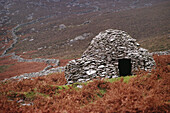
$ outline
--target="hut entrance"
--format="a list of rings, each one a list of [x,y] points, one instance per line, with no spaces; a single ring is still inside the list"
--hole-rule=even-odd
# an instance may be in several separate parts
[[[131,67],[132,69],[131,59],[119,59],[118,61],[119,65],[118,63],[119,72],[120,76],[124,76],[131,75]]]

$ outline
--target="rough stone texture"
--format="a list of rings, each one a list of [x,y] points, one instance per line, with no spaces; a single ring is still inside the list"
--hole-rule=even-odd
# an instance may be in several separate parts
[[[3,56],[7,54],[7,52],[14,48],[15,45],[18,41],[19,37],[18,38],[16,34],[15,34],[18,28],[28,25],[33,24],[40,21],[44,19],[50,18],[51,17],[55,15],[48,15],[46,16],[38,18],[40,19],[32,20],[32,21],[21,24],[19,24],[15,27],[11,29],[13,30],[11,31],[13,38],[13,42],[9,47],[5,49],[1,56]]]
[[[132,69],[132,74],[139,69],[147,70],[150,71],[154,65],[155,63],[151,55],[146,49],[140,48],[139,49],[139,45],[136,41],[136,39],[134,39],[129,35],[125,32],[120,30],[115,30],[109,29],[105,31],[98,34],[91,42],[91,43],[80,59],[71,61],[66,65],[65,72],[65,76],[68,83],[69,84],[76,82],[84,82],[90,80],[94,78],[102,77],[103,78],[113,78],[119,76],[118,61],[120,59],[131,59]]]
[[[12,32],[13,39],[13,43],[7,48],[6,48],[2,54],[3,55],[5,55],[9,50],[13,49],[14,45],[17,43],[18,39],[19,38],[15,35],[16,29],[20,27],[20,25],[17,25],[17,26],[13,28],[11,32]]]
[[[15,33],[16,33],[17,29],[23,26],[35,23],[36,22],[38,22],[43,19],[51,17],[50,15],[48,16],[42,17],[38,19],[34,20],[31,21],[26,23],[20,24],[13,28],[11,32],[13,37],[13,43],[7,48],[6,48],[0,57],[11,56],[12,59],[15,59],[19,61],[17,62],[43,62],[49,64],[54,63],[52,64],[56,64],[53,66],[58,66],[59,64],[59,60],[57,59],[43,59],[39,58],[31,59],[26,59],[22,58],[19,56],[15,55],[15,51],[14,53],[11,53],[7,54],[8,51],[12,49],[13,49],[13,48],[17,42],[19,38]],[[65,69],[65,67],[63,67],[51,68],[53,67],[52,65],[48,65],[48,66],[44,68],[44,70],[37,72],[30,73],[26,73],[22,75],[13,77],[3,80],[3,81],[15,79],[25,79],[35,77],[46,75],[51,74],[49,73],[63,72]]]
[[[59,25],[59,30],[62,30],[67,28],[66,25],[62,24]]]
[[[152,52],[152,55],[170,55],[170,50],[166,50],[168,51],[164,51]]]
[[[22,79],[26,79],[34,77],[42,76],[51,74],[52,73],[63,72],[65,69],[65,67],[61,67],[53,68],[54,67],[51,65],[46,66],[43,70],[42,70],[38,72],[27,73],[17,76],[16,76],[9,78],[2,80],[4,81],[9,80],[20,79],[18,80]],[[10,54],[1,55],[0,57],[11,56],[12,59],[15,59],[19,61],[17,62],[43,62],[48,64],[52,63],[56,64],[54,66],[58,66],[59,64],[59,60],[57,59],[43,59],[39,58],[31,59],[26,59],[22,58],[19,56],[15,55],[15,53],[8,53]]]
[[[52,64],[56,64],[53,66],[58,66],[59,64],[59,60],[57,59],[44,59],[40,58],[28,59],[21,58],[20,56],[15,55],[15,53],[11,54],[13,56],[10,58],[18,60],[18,62],[43,62],[49,64],[54,63]]]
[[[65,69],[65,67],[58,67],[56,68],[52,68],[48,70],[44,69],[44,70],[38,72],[28,73],[23,74],[18,76],[16,76],[9,78],[3,80],[2,82],[9,80],[13,80],[18,79],[16,80],[26,79],[30,79],[28,78],[43,76],[48,75],[52,73],[60,73],[64,71]]]
[[[73,43],[79,40],[84,40],[88,38],[93,34],[91,33],[85,33],[83,34],[78,36],[73,39],[69,40],[67,43],[68,45]]]

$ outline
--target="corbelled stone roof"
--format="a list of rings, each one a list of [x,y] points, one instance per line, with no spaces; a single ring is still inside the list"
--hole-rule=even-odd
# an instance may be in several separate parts
[[[109,78],[119,76],[118,61],[120,59],[131,59],[132,69],[132,73],[139,69],[150,70],[154,65],[154,61],[152,57],[149,52],[145,49],[139,47],[139,45],[136,41],[136,39],[134,39],[124,31],[118,30],[109,29],[102,32],[100,32],[91,42],[91,43],[87,49],[83,54],[81,58],[77,60],[73,60],[68,63],[65,70],[65,76],[68,82],[68,83],[81,82],[87,81],[97,77],[102,77]]]

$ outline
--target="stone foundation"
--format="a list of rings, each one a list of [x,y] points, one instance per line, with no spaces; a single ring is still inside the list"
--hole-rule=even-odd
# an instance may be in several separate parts
[[[65,72],[65,76],[68,83],[69,84],[76,82],[83,82],[97,78],[101,77],[102,78],[113,78],[119,76],[120,76],[118,65],[119,65],[119,59],[130,59],[131,61],[132,74],[139,69],[150,71],[154,65],[155,63],[153,59],[151,54],[145,49],[139,47],[139,45],[136,41],[136,39],[134,39],[129,35],[125,32],[120,30],[114,30],[110,29],[105,31],[98,34],[91,42],[91,43],[80,59],[71,61],[66,65]]]

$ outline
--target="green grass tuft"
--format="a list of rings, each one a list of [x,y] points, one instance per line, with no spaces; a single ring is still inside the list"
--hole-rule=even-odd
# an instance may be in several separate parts
[[[111,83],[121,80],[121,78],[123,78],[123,81],[126,83],[128,83],[131,78],[135,77],[137,76],[125,76],[125,77],[121,77],[108,79],[106,81],[110,82]]]
[[[1,66],[0,67],[0,73],[4,72],[4,71],[11,66],[7,65],[3,65]]]
[[[26,92],[25,95],[26,98],[30,99],[34,99],[36,95],[36,93],[34,92]]]

